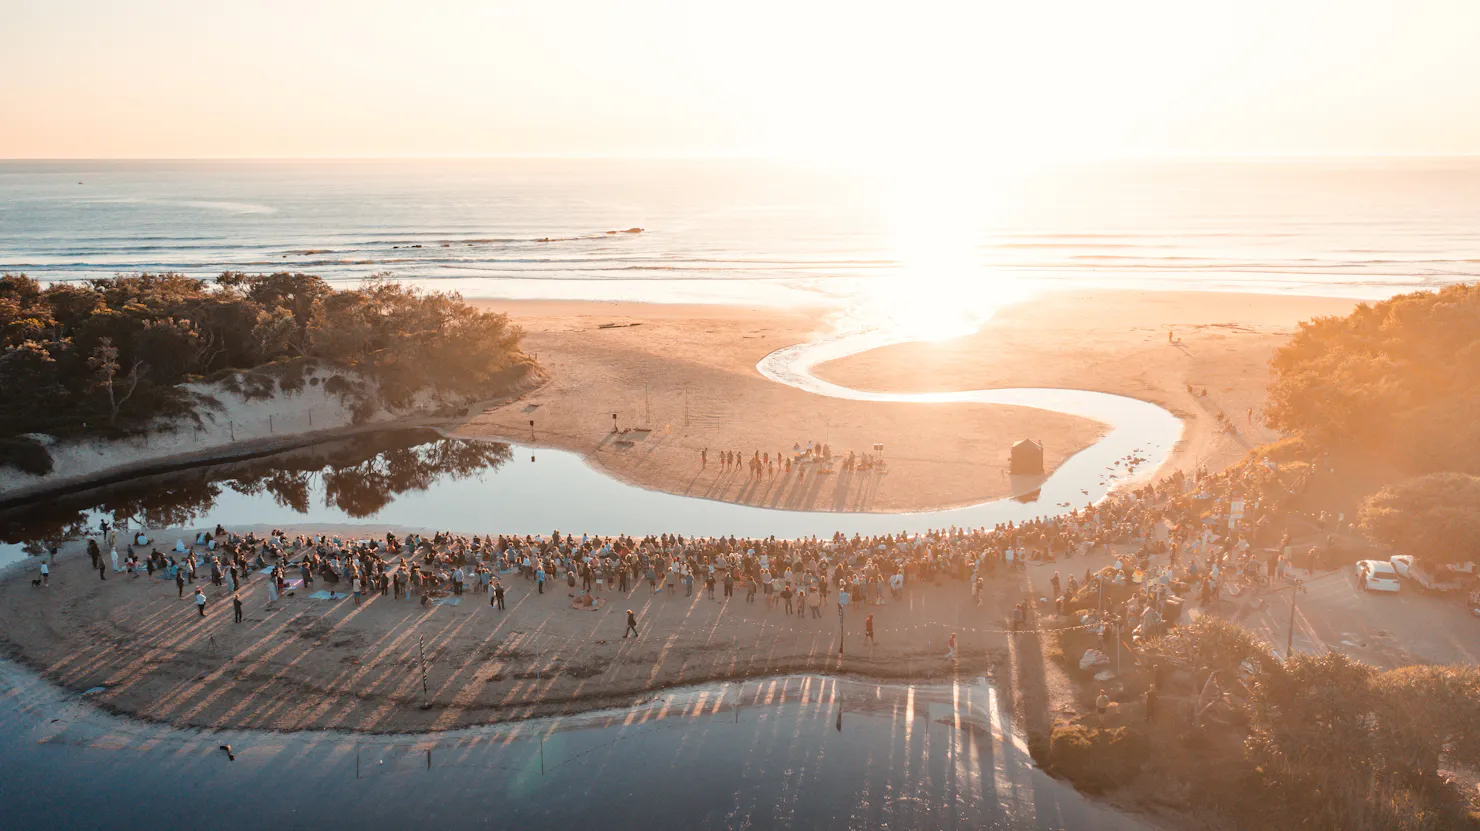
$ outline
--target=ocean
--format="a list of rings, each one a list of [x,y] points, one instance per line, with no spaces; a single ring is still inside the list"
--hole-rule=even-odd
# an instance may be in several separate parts
[[[1371,297],[1480,277],[1480,159],[1087,164],[992,175],[956,175],[949,169],[923,167],[907,175],[872,175],[745,161],[491,160],[427,161],[0,161],[0,269],[51,281],[150,271],[210,276],[226,271],[307,271],[344,284],[378,273],[470,297],[579,299],[760,304],[853,303],[885,284],[906,295],[924,287],[970,303],[989,302],[999,286],[1013,291],[1094,287],[1228,290]]]

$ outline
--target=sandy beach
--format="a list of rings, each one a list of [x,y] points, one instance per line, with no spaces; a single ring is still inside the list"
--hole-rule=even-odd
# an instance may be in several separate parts
[[[537,355],[551,382],[507,406],[489,410],[455,430],[455,435],[499,437],[582,452],[599,469],[633,484],[693,496],[805,510],[915,511],[957,506],[1013,495],[1005,458],[1012,442],[1026,437],[1043,441],[1048,472],[1097,439],[1104,426],[1086,419],[1034,409],[963,404],[878,404],[821,397],[772,382],[756,373],[755,363],[776,349],[829,333],[825,310],[786,311],[721,307],[626,304],[479,301],[508,313],[526,331],[525,350]],[[1316,297],[1106,291],[1048,295],[1001,311],[975,336],[886,347],[819,366],[817,376],[862,390],[937,391],[1021,386],[1087,389],[1143,399],[1166,407],[1184,420],[1185,431],[1171,464],[1185,469],[1225,466],[1276,435],[1257,422],[1268,379],[1267,359],[1304,318],[1349,312],[1356,301]],[[752,482],[745,472],[726,474],[712,460],[716,450],[789,452],[794,442],[827,441],[836,452],[884,445],[889,474],[795,489],[778,477]],[[1215,416],[1220,408],[1240,427],[1238,436],[1219,431]],[[651,427],[629,439],[611,434],[613,412],[620,427]],[[710,465],[701,468],[699,453],[710,449]]]
[[[845,654],[838,656],[839,615],[834,597],[816,618],[785,614],[758,597],[748,604],[743,592],[709,599],[701,587],[654,593],[644,584],[623,593],[608,587],[596,612],[572,609],[564,581],[548,584],[544,593],[516,573],[505,574],[506,612],[491,608],[487,595],[464,594],[457,605],[420,605],[412,600],[373,595],[357,607],[340,584],[338,600],[313,600],[301,590],[268,606],[266,578],[255,574],[240,592],[247,610],[243,624],[233,624],[229,591],[211,586],[203,568],[198,581],[209,599],[205,618],[196,615],[188,583],[181,598],[172,580],[111,572],[101,581],[78,543],[60,553],[48,587],[32,587],[32,568],[10,572],[0,591],[0,631],[8,655],[63,686],[80,692],[104,686],[88,698],[109,709],[179,726],[402,732],[432,730],[629,704],[667,687],[716,679],[742,679],[805,671],[921,679],[994,673],[1008,653],[1003,629],[1010,619],[1013,580],[994,587],[986,605],[974,605],[964,583],[951,579],[911,587],[902,601],[867,609],[876,615],[877,645],[862,643],[863,615],[856,605],[847,613]],[[642,635],[634,640],[621,638],[627,608],[637,614]],[[948,633],[959,633],[959,663],[944,658]],[[428,709],[423,709],[419,653],[428,660]],[[358,527],[366,537],[383,529]]]
[[[863,649],[860,614],[847,619],[846,655],[839,661],[837,606],[828,605],[819,619],[787,617],[761,603],[652,593],[643,585],[622,596],[610,590],[598,612],[571,610],[563,583],[540,596],[532,584],[509,574],[508,612],[498,612],[476,593],[455,606],[427,606],[376,596],[357,608],[349,599],[313,600],[298,594],[268,608],[261,576],[244,591],[247,622],[233,625],[228,594],[209,587],[210,614],[202,620],[166,580],[112,574],[101,582],[76,542],[63,550],[47,588],[32,587],[34,564],[12,570],[0,586],[0,636],[9,655],[74,691],[105,687],[93,697],[105,707],[178,725],[399,731],[435,729],[625,703],[676,684],[800,671],[845,672],[892,679],[1010,671],[1021,662],[1001,629],[1027,588],[1021,575],[995,578],[983,607],[973,605],[963,583],[912,586],[904,600],[876,609],[879,644]],[[901,510],[967,503],[1004,495],[1004,450],[1016,435],[1043,438],[1052,464],[1096,438],[1097,423],[1035,410],[964,405],[881,405],[821,398],[764,380],[753,367],[766,353],[818,333],[816,315],[695,307],[490,303],[515,317],[551,378],[545,386],[458,426],[457,435],[507,438],[581,451],[601,471],[644,486],[704,497],[769,504],[776,491],[699,465],[700,448],[781,451],[809,437],[830,441],[836,451],[883,442],[892,467],[887,475],[843,495],[821,490],[777,503],[796,508]],[[1012,385],[1080,387],[1145,398],[1177,411],[1188,426],[1171,466],[1224,465],[1271,435],[1255,424],[1230,437],[1213,427],[1217,407],[1236,419],[1262,399],[1268,356],[1302,318],[1348,310],[1352,301],[1227,295],[1102,293],[1053,297],[1004,311],[978,335],[957,341],[889,347],[822,366],[818,374],[843,384],[878,389],[952,389]],[[637,613],[645,636],[634,642],[619,638],[626,608]],[[962,638],[960,663],[944,660],[944,637],[953,630]],[[426,639],[429,710],[423,703],[417,648]],[[611,412],[622,427],[650,424],[646,437],[611,435]],[[367,524],[352,531],[362,539],[388,529]],[[172,529],[154,535],[165,546],[183,533]]]

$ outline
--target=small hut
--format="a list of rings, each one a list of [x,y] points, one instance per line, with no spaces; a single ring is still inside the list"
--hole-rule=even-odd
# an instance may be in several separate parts
[[[1017,442],[1012,445],[1010,456],[1010,473],[1014,475],[1042,475],[1044,471],[1043,445],[1036,441],[1024,439]]]

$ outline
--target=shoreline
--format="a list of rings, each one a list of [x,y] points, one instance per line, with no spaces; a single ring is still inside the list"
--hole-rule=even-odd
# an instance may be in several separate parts
[[[145,457],[85,473],[51,480],[38,485],[0,490],[0,511],[14,510],[55,497],[67,496],[126,483],[135,479],[180,472],[220,463],[245,461],[343,439],[404,430],[430,429],[439,431],[462,422],[460,417],[416,414],[392,417],[357,425],[344,425],[284,433],[279,437],[259,437],[215,445],[196,451]],[[467,404],[466,409],[478,410],[499,406],[516,401],[547,383],[549,377],[537,367],[530,375],[534,381],[520,380],[508,394]],[[121,449],[128,440],[115,440],[112,445]]]

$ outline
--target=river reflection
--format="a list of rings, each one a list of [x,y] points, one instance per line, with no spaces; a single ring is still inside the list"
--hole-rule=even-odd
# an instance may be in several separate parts
[[[361,735],[345,733],[176,730],[103,714],[18,667],[0,664],[0,769],[24,775],[0,776],[0,798],[9,828],[337,828],[484,828],[556,829],[853,828],[1135,831],[1144,825],[1087,800],[1036,768],[1013,729],[1011,701],[982,677],[941,685],[895,685],[819,676],[789,676],[655,692],[650,700],[629,708],[431,734]]]
[[[0,542],[25,545],[33,554],[45,546],[96,529],[99,518],[123,528],[168,528],[207,524],[224,496],[234,495],[269,500],[280,509],[306,516],[320,509],[331,509],[353,520],[375,516],[403,494],[428,490],[438,483],[459,481],[499,468],[512,457],[509,444],[442,438],[432,430],[414,430],[383,433],[324,443],[244,461],[230,462],[134,479],[120,485],[78,492],[10,509],[0,515]]]

